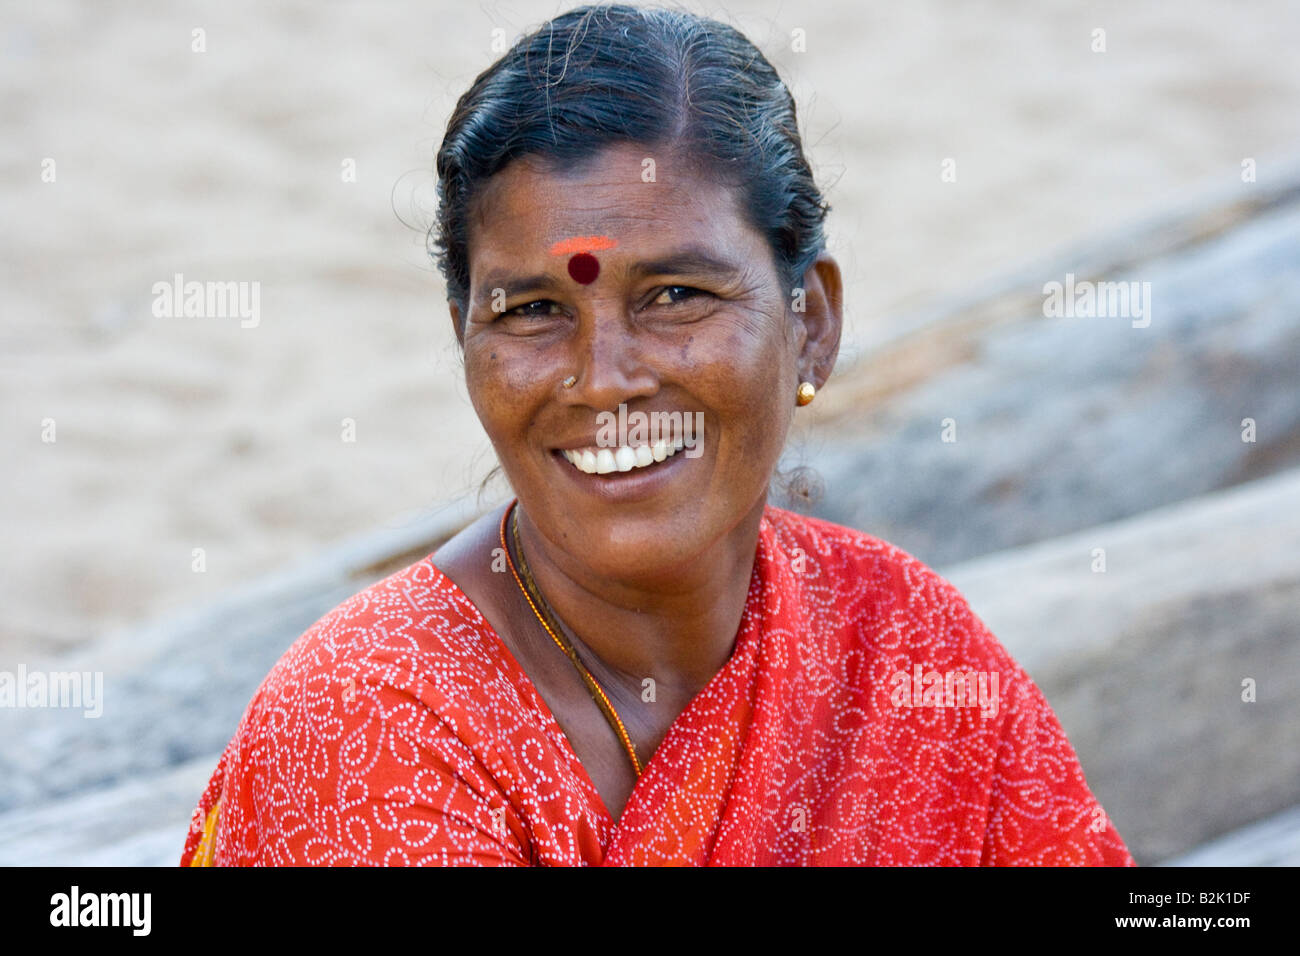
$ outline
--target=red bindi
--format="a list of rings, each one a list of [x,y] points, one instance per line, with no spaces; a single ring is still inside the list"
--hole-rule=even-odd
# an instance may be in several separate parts
[[[549,250],[554,256],[572,254],[568,261],[568,271],[571,277],[580,284],[589,284],[597,279],[600,269],[600,263],[592,253],[596,250],[609,249],[618,245],[617,240],[603,235],[594,236],[575,236],[566,238],[553,243]]]
[[[600,267],[599,262],[594,255],[587,252],[580,252],[570,258],[568,264],[568,272],[574,280],[584,285],[593,282],[598,276]]]

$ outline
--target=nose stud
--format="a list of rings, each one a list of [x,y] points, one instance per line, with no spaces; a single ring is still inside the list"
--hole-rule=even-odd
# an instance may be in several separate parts
[[[562,381],[562,387],[566,389],[572,388],[576,383],[576,376],[571,375]]]

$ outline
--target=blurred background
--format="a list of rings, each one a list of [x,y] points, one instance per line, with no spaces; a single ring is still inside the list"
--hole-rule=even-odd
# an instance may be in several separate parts
[[[838,369],[791,437],[786,465],[813,467],[826,494],[812,506],[773,498],[896,543],[947,576],[1043,689],[1079,753],[1090,783],[1141,863],[1300,863],[1300,513],[1300,7],[1288,2],[737,3],[684,5],[738,26],[780,70],[798,102],[805,146],[832,209],[827,232],[846,279],[846,329]],[[175,863],[200,792],[257,684],[290,642],[339,600],[427,552],[507,491],[478,486],[495,461],[468,400],[440,280],[424,245],[433,210],[433,157],[456,97],[519,36],[570,4],[193,2],[105,4],[0,2],[0,451],[0,671],[102,673],[102,717],[66,708],[0,707],[0,863]],[[177,280],[257,286],[256,318],[159,315],[157,285]],[[1112,282],[1146,290],[1144,314],[1047,313],[1048,285]]]

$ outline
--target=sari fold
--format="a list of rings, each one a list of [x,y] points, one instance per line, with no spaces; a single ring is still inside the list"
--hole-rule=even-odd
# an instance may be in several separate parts
[[[900,548],[861,532],[768,506],[764,513],[749,592],[730,658],[673,722],[615,822],[535,686],[467,596],[427,558],[368,587],[320,619],[286,652],[259,688],[200,800],[182,856],[182,865],[501,865],[1134,865],[1119,834],[1088,788],[1076,756],[1045,698],[950,584]]]

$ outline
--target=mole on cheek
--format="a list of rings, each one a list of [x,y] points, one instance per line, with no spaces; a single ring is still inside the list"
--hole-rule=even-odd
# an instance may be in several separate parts
[[[568,272],[574,280],[584,285],[593,282],[599,274],[599,263],[595,256],[585,251],[574,255],[568,261]]]

